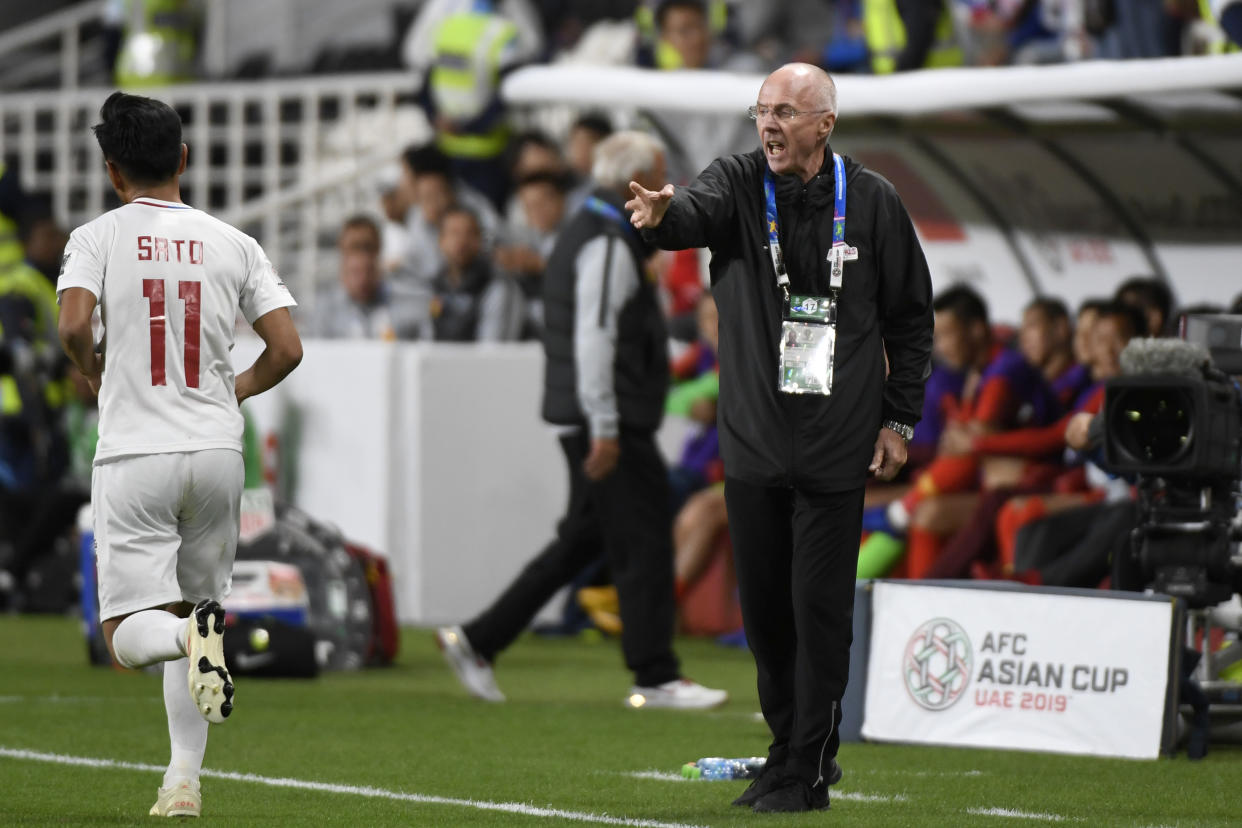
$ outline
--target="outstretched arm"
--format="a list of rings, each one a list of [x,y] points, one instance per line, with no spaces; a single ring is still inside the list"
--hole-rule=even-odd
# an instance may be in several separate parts
[[[631,222],[636,229],[654,229],[659,226],[671,202],[674,192],[673,184],[667,184],[659,191],[648,190],[637,182],[631,181],[629,187],[634,196],[624,207],[632,211]]]
[[[658,191],[652,191],[632,182],[630,187],[635,196],[625,206],[634,213],[630,218],[635,227],[640,229],[648,242],[664,249],[673,250],[702,247],[717,247],[719,241],[735,234],[736,199],[733,185],[726,171],[726,163],[736,165],[731,159],[717,159],[688,186],[676,188],[668,184]]]

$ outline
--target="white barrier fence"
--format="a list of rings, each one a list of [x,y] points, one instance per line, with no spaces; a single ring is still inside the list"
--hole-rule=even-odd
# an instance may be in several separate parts
[[[278,435],[286,473],[280,484],[292,502],[316,518],[335,523],[346,536],[389,556],[396,583],[398,616],[403,624],[425,624],[464,620],[487,605],[531,557],[550,541],[567,497],[566,471],[555,430],[540,419],[544,359],[540,346],[428,345],[308,340],[302,365],[273,391],[245,403],[262,435]],[[262,344],[247,337],[234,350],[235,366],[249,366]],[[674,420],[660,434],[668,456],[675,451],[686,428]]]
[[[257,82],[177,85],[156,90],[157,95],[178,110],[184,122],[184,139],[191,152],[182,185],[185,201],[212,212],[261,240],[277,267],[289,274],[301,301],[311,304],[317,287],[334,276],[333,262],[321,253],[334,245],[336,230],[349,212],[378,210],[377,171],[394,160],[404,146],[429,135],[419,109],[406,101],[416,84],[412,75],[398,72]],[[97,144],[90,130],[110,89],[93,88],[0,95],[0,156],[16,166],[25,190],[49,192],[55,217],[71,230],[117,204],[105,175]]]

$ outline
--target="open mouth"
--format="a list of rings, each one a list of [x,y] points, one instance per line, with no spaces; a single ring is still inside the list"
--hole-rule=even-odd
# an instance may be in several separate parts
[[[765,151],[769,158],[776,158],[782,156],[785,151],[785,146],[782,142],[776,141],[767,141],[764,145]]]

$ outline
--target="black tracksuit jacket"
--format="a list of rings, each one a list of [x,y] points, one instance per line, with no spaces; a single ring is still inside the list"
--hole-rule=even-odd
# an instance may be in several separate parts
[[[709,247],[712,291],[719,309],[720,369],[719,434],[726,475],[754,485],[788,487],[828,493],[864,486],[880,423],[889,418],[912,426],[919,420],[932,343],[931,283],[927,265],[909,216],[890,182],[846,157],[847,190],[845,242],[858,249],[858,260],[845,263],[839,302],[832,395],[785,395],[777,387],[783,300],[769,253],[763,182],[766,160],[759,150],[717,159],[688,187],[678,188],[659,227],[643,232],[648,241],[664,249]],[[775,177],[779,236],[793,294],[827,296],[833,210],[833,161],[830,147],[820,173],[805,184],[795,176]],[[885,351],[891,368],[885,377]]]

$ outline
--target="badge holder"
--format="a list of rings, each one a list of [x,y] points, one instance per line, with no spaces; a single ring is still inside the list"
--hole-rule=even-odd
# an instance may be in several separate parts
[[[780,353],[779,390],[785,393],[831,395],[833,381],[833,370],[836,334],[836,303],[835,298],[791,295],[781,332]]]
[[[831,395],[833,381],[838,296],[842,287],[845,262],[857,260],[858,250],[845,244],[846,175],[843,159],[834,152],[834,210],[831,248],[827,257],[830,296],[790,295],[790,284],[780,247],[774,182],[770,169],[764,172],[765,214],[768,223],[769,248],[777,283],[785,298],[785,311],[782,323],[779,356],[778,388],[782,393]]]

